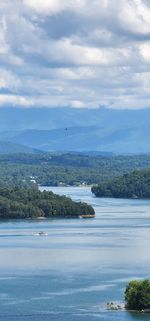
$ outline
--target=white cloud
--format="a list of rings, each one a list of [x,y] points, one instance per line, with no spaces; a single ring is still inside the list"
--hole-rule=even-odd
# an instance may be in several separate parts
[[[8,95],[0,94],[0,105],[5,106],[3,105],[11,104],[13,106],[19,105],[20,106],[27,107],[32,106],[33,102],[33,100],[31,99],[26,98],[26,97],[14,95]]]
[[[150,42],[146,42],[148,43],[143,43],[143,44],[139,46],[139,50],[142,57],[146,63],[150,63]]]
[[[150,60],[150,2],[145,0],[41,0],[0,0],[0,62],[3,67],[0,71],[0,87],[1,91],[0,104],[22,105],[27,107],[36,105],[47,106],[72,106],[78,108],[89,107],[93,108],[102,105],[110,105],[116,108],[136,108],[141,108],[150,105],[150,94],[148,85],[149,79],[148,75]],[[6,95],[7,89],[11,94]]]
[[[51,44],[45,47],[44,55],[46,55],[48,60],[50,61],[63,63],[67,64],[86,65],[92,66],[99,65],[104,66],[120,64],[120,63],[129,61],[130,57],[130,49],[126,48],[104,48],[90,47],[76,43],[70,39],[62,39],[58,41],[51,41]]]
[[[150,7],[147,6],[144,2],[145,1],[137,0],[128,1],[130,0],[126,1],[123,1],[119,16],[122,27],[134,33],[144,35],[149,34],[150,36]]]
[[[91,79],[95,78],[95,72],[94,67],[89,67],[88,65],[88,67],[70,68],[59,68],[52,70],[51,75],[51,76],[56,77],[59,79],[76,80],[86,79]]]
[[[18,78],[11,72],[6,70],[7,69],[1,68],[0,69],[0,89],[8,89],[12,91],[17,89],[20,84],[20,82]]]
[[[74,100],[70,102],[70,106],[74,108],[81,108],[85,107],[85,103],[81,101],[77,100]]]
[[[24,0],[24,4],[27,6],[28,6],[40,14],[42,14],[49,15],[58,13],[64,10],[76,10],[85,6],[86,2],[85,0]]]
[[[6,31],[6,27],[4,18],[3,15],[0,23],[0,55],[3,54],[7,54],[9,51],[9,46],[6,40],[5,33]]]

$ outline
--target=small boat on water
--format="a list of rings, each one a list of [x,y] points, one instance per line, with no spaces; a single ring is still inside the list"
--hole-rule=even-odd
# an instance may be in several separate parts
[[[38,232],[33,235],[35,236],[48,236],[48,233],[41,231],[42,232]]]

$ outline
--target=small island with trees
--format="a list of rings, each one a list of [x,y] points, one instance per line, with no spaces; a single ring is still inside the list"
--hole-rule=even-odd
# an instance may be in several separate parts
[[[68,218],[76,218],[80,217],[87,218],[94,217],[95,215],[94,209],[89,205],[85,203],[72,201],[71,199],[65,196],[61,196],[57,195],[52,192],[43,191],[43,193],[36,188],[21,188],[16,186],[14,187],[0,187],[0,219],[16,219],[37,218],[41,217],[46,218],[53,218],[57,217]]]
[[[130,173],[124,174],[123,176],[117,177],[111,180],[107,180],[106,182],[96,185],[92,187],[92,193],[97,197],[104,197],[123,198],[144,199],[150,199],[150,169],[145,169],[141,170],[136,170]]]
[[[139,311],[145,313],[150,313],[150,281],[146,279],[144,280],[136,280],[130,281],[126,288],[125,293],[125,298],[126,306],[125,304],[126,309],[135,311]]]
[[[118,310],[116,311],[122,310],[126,310],[130,312],[150,313],[150,281],[146,279],[142,280],[134,280],[130,281],[126,287],[124,294],[125,304],[121,303],[108,302],[107,305],[107,309],[110,310]]]

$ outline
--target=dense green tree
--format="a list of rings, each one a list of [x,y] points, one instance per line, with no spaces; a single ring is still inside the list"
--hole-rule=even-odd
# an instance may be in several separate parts
[[[75,202],[68,198],[64,196],[60,196],[55,194],[51,192],[40,192],[39,190],[31,188],[26,189],[18,187],[4,188],[0,187],[0,219],[14,218],[25,218],[48,217],[78,217],[84,215],[94,215],[94,209],[89,205],[85,203]]]
[[[126,305],[127,309],[134,310],[145,310],[150,309],[150,281],[148,280],[139,281],[141,280],[134,280],[136,281],[131,281],[127,286],[125,292],[125,297]]]
[[[3,180],[7,180],[14,184],[23,184],[30,185],[35,180],[38,184],[47,186],[70,185],[79,185],[83,183],[90,185],[93,184],[103,183],[109,179],[122,175],[135,169],[150,168],[150,155],[121,156],[90,156],[82,154],[59,154],[43,153],[41,154],[22,154],[0,155],[0,185],[3,184]]]
[[[143,170],[137,170],[119,177],[113,179],[104,183],[92,187],[92,191],[95,195],[97,197],[105,197],[126,198],[138,198],[143,199],[150,198],[150,169],[145,169]]]

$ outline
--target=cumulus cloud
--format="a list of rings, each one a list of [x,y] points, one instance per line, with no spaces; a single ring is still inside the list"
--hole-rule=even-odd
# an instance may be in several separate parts
[[[150,42],[146,42],[148,43],[143,43],[143,44],[139,46],[140,53],[142,57],[145,61],[145,62],[150,63]]]
[[[84,7],[86,3],[86,1],[84,0],[49,0],[51,1],[47,0],[43,1],[44,0],[24,0],[24,4],[29,7],[36,11],[40,14],[52,15],[58,13],[62,11],[69,10],[77,10]]]
[[[3,15],[1,20],[0,27],[0,55],[5,54],[7,54],[9,51],[9,44],[7,42],[5,35],[5,31],[7,30],[5,18]]]
[[[5,89],[9,89],[11,91],[17,91],[18,86],[20,86],[20,81],[16,76],[16,75],[9,71],[3,68],[0,68],[0,90]]]
[[[1,0],[0,5],[0,61],[1,65],[0,74],[0,106],[9,104],[27,107],[40,105],[49,107],[54,106],[65,106],[77,108],[95,108],[102,105],[114,108],[141,108],[150,106],[149,74],[150,58],[150,2],[145,0],[41,0]]]
[[[25,107],[27,107],[32,106],[33,102],[33,101],[26,98],[22,96],[12,95],[13,94],[6,95],[8,94],[0,94],[0,105],[3,106],[6,104],[11,104],[12,107],[17,105],[17,106],[19,105]]]
[[[142,35],[146,35],[150,36],[150,7],[142,0],[134,0],[132,1],[124,1],[121,8],[119,16],[122,27],[132,33]]]

